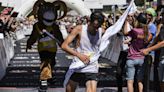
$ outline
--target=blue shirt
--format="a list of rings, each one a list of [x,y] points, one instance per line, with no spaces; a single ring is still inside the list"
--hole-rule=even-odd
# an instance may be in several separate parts
[[[155,24],[154,23],[150,23],[148,26],[148,29],[150,33],[151,33],[153,37],[150,43],[152,43],[154,39],[156,36],[157,28]]]

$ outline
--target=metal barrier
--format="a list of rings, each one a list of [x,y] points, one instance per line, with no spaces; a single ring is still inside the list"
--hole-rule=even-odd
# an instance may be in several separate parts
[[[0,79],[2,79],[5,74],[6,70],[6,66],[7,68],[9,61],[10,63],[10,59],[14,56],[14,47],[11,39],[10,36],[6,36],[6,37],[0,39]]]

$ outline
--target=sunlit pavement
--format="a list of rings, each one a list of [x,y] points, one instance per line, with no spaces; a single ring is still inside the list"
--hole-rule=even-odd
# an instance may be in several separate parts
[[[37,88],[0,88],[0,92],[38,92]],[[116,87],[107,87],[103,88],[97,88],[97,92],[117,92],[117,91]],[[63,88],[50,88],[46,91],[49,92],[65,92],[65,89]],[[85,92],[85,88],[77,88],[76,92]],[[124,87],[123,90],[123,92],[127,92],[127,88]]]

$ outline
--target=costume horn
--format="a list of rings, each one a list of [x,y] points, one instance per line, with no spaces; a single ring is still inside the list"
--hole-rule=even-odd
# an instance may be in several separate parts
[[[33,7],[33,11],[32,12],[35,18],[37,18],[37,13],[40,5],[42,5],[46,2],[43,0],[37,0],[34,5]]]
[[[53,3],[55,7],[58,11],[57,14],[58,12],[57,16],[58,14],[58,19],[57,17],[58,20],[61,19],[66,16],[67,12],[67,7],[65,3],[63,1],[57,0],[58,1],[54,1]]]

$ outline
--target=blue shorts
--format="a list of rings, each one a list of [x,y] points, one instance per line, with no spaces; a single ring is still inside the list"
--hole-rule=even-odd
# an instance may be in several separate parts
[[[137,73],[136,77],[138,81],[139,80],[143,80],[144,74],[144,69],[143,62],[144,64],[144,59],[140,59],[132,60],[128,59],[130,60],[127,60],[126,65],[126,70],[127,68],[126,73],[127,77],[126,75],[126,80],[134,80],[135,73]],[[137,68],[137,72],[136,70]]]

